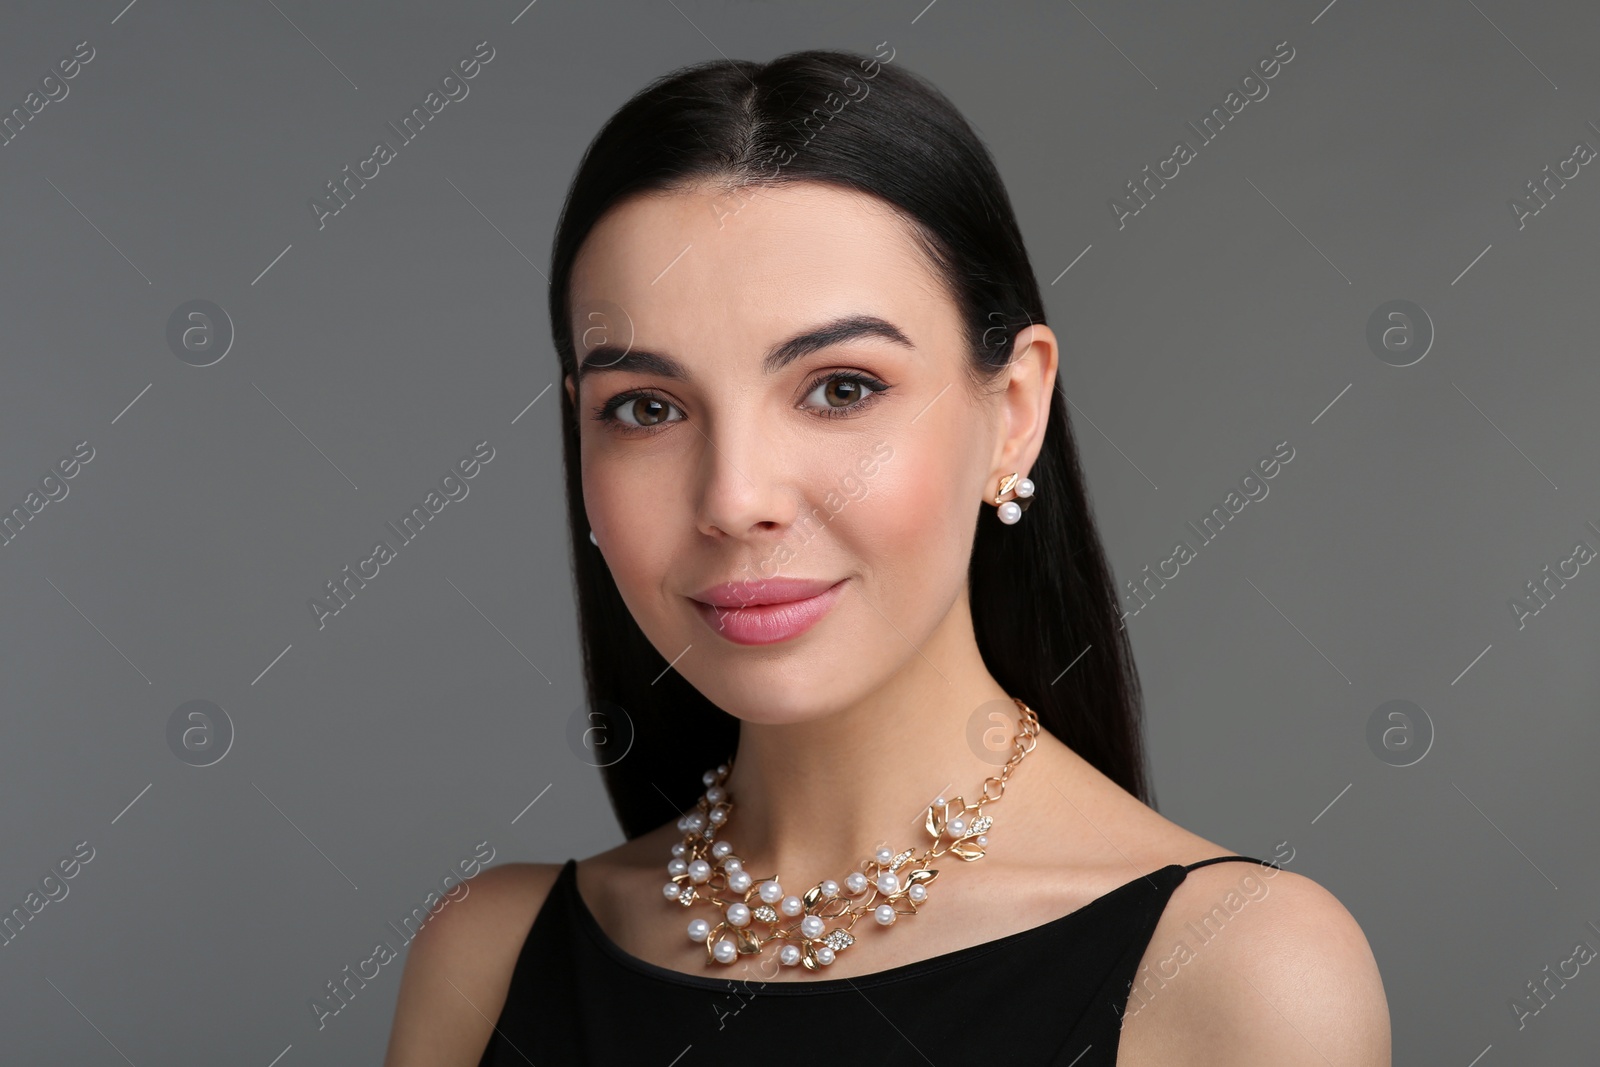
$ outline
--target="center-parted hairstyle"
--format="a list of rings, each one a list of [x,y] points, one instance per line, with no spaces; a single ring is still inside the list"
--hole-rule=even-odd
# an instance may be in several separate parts
[[[877,198],[895,207],[955,303],[964,326],[971,382],[980,387],[1006,368],[1018,331],[1046,321],[1042,299],[1007,192],[983,142],[942,92],[883,57],[810,49],[760,63],[722,59],[688,66],[661,77],[629,99],[594,136],[572,180],[553,241],[548,305],[553,338],[563,375],[576,372],[569,291],[572,267],[585,238],[607,211],[637,194],[661,194],[705,185],[726,190],[815,181]],[[967,576],[977,643],[986,666],[1002,687],[1037,710],[1041,725],[1121,787],[1148,803],[1139,685],[1111,574],[1092,518],[1063,395],[1053,390],[1046,434],[1031,476],[1039,490],[1023,521],[1007,527],[984,502],[973,500],[977,533]],[[605,750],[621,756],[603,766],[604,783],[623,832],[631,840],[692,808],[703,789],[701,773],[728,759],[736,748],[739,720],[711,703],[652,646],[627,608],[590,533],[581,490],[579,414],[562,389],[561,413],[570,537],[588,707],[611,736]]]

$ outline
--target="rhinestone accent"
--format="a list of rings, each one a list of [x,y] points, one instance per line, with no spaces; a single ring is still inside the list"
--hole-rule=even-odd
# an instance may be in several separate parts
[[[845,929],[834,929],[822,940],[825,944],[836,952],[841,951],[854,943],[856,939]]]
[[[817,971],[859,940],[848,928],[868,910],[891,920],[898,914],[915,914],[927,897],[926,885],[940,873],[928,864],[944,854],[968,861],[982,858],[993,820],[976,809],[1000,800],[1012,770],[1031,749],[1041,729],[1036,712],[1018,698],[1012,698],[1021,713],[1016,744],[1017,753],[998,775],[984,781],[979,804],[967,805],[962,797],[940,798],[923,813],[923,823],[934,845],[898,852],[879,844],[870,859],[863,859],[849,879],[862,881],[867,894],[823,894],[823,887],[836,884],[827,879],[782,902],[759,899],[754,890],[777,884],[777,875],[758,877],[735,864],[729,869],[734,847],[725,838],[733,806],[724,786],[731,760],[702,776],[707,788],[694,809],[678,820],[684,839],[673,846],[670,873],[682,862],[702,879],[698,884],[687,871],[673,875],[668,888],[679,892],[665,898],[687,909],[702,902],[723,910],[725,920],[709,930],[704,946],[708,966],[732,964],[738,956],[761,955],[767,942],[784,939],[781,954],[795,955],[808,971]],[[746,925],[735,928],[724,914],[732,908],[738,917],[759,920],[766,931]],[[799,904],[795,914],[805,913],[798,927],[786,924],[784,913],[791,900]],[[960,835],[949,833],[948,823],[957,817],[967,820]],[[895,892],[872,891],[877,880],[894,887]],[[718,939],[716,932],[727,928],[728,935]],[[827,921],[842,923],[829,931]]]

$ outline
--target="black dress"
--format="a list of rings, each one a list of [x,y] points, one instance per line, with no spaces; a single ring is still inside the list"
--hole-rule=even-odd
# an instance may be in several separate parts
[[[1227,860],[1276,865],[1249,857],[1228,855],[1185,865],[1174,864],[1134,879],[1064,916],[1004,937],[889,969],[849,978],[770,982],[684,974],[629,955],[603,931],[576,889],[576,859],[567,860],[538,914],[517,960],[504,1006],[479,1067],[569,1067],[575,1065],[823,1067],[993,1063],[1082,1067],[1115,1064],[1121,1023],[1136,972],[1166,903],[1191,869]]]

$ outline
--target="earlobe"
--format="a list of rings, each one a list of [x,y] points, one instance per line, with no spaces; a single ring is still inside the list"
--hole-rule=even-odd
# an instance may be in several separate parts
[[[569,374],[564,376],[564,387],[570,403],[574,406],[576,405],[574,382],[572,376]]]

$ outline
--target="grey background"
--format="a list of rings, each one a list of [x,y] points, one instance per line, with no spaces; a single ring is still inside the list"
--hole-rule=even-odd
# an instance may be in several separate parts
[[[0,768],[0,907],[9,912],[79,840],[96,855],[0,955],[6,1064],[342,1064],[380,1061],[404,960],[395,960],[319,1032],[307,1002],[486,839],[500,862],[585,856],[620,842],[595,771],[568,751],[565,725],[581,698],[559,470],[556,381],[542,277],[560,198],[587,141],[617,105],[656,74],[721,53],[756,60],[811,46],[871,53],[880,41],[949,94],[989,143],[1015,202],[1064,352],[1061,373],[1118,581],[1152,566],[1280,440],[1297,450],[1270,487],[1129,623],[1146,687],[1159,809],[1181,824],[1248,855],[1291,842],[1296,869],[1338,894],[1369,935],[1392,1002],[1396,1064],[1565,1064],[1593,1058],[1600,984],[1590,965],[1519,1031],[1507,1001],[1584,941],[1600,947],[1600,866],[1593,832],[1600,568],[1588,566],[1521,630],[1507,602],[1600,525],[1594,253],[1600,183],[1590,164],[1520,231],[1507,202],[1581,140],[1600,146],[1599,12],[1592,5],[1494,0],[1304,3],[664,3],[208,4],[115,0],[95,5],[10,4],[0,20],[0,104],[9,111],[82,39],[96,56],[0,155],[5,370],[0,396],[0,505],[10,509],[80,440],[96,455],[0,554],[4,712]],[[321,631],[305,605],[484,438],[497,450],[470,487]],[[496,50],[469,88],[320,231],[306,203],[484,39]],[[1284,39],[1297,55],[1214,141],[1120,231],[1107,203]],[[1366,346],[1367,318],[1392,298],[1420,303],[1438,332],[1424,360],[1398,369]],[[226,308],[238,336],[220,363],[191,367],[165,343],[168,316],[197,297]],[[222,706],[237,733],[224,759],[196,769],[168,749],[167,720],[194,698]],[[1366,741],[1373,709],[1400,698],[1425,708],[1435,733],[1420,763],[1391,767]]]

